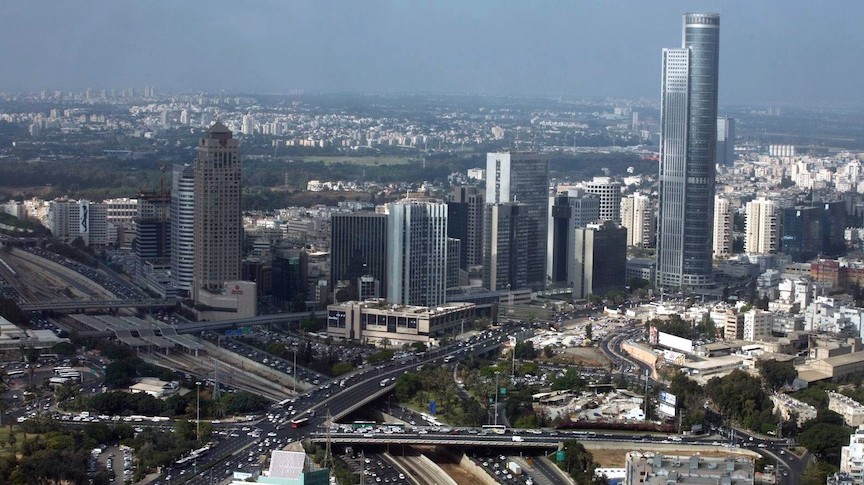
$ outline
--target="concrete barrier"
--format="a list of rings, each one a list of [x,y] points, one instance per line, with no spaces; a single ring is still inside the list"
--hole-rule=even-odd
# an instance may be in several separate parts
[[[463,455],[458,465],[463,468],[478,480],[476,483],[487,485],[498,485],[498,482],[489,475],[483,468],[479,466],[472,460],[467,455]]]

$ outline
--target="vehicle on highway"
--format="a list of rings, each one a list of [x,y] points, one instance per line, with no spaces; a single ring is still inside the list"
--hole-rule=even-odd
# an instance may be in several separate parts
[[[309,418],[303,417],[305,418],[295,419],[290,422],[292,428],[300,428],[306,426],[309,422]]]

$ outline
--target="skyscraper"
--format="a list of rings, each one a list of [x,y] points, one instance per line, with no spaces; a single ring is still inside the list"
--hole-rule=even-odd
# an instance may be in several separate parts
[[[613,180],[609,177],[595,177],[594,179],[584,184],[586,191],[590,194],[597,196],[600,202],[599,215],[599,220],[611,220],[617,224],[621,224],[621,193],[622,183]]]
[[[732,211],[732,207],[729,200],[718,196],[715,197],[713,243],[713,254],[715,258],[727,258],[731,256],[732,250],[733,216]]]
[[[551,247],[551,259],[549,263],[549,277],[553,283],[567,282],[567,276],[575,257],[574,253],[575,229],[584,228],[589,224],[598,222],[600,210],[600,200],[597,196],[587,193],[583,190],[576,189],[557,194],[553,199],[553,204],[551,210],[551,234],[549,243]]]
[[[767,254],[776,252],[778,244],[778,210],[774,201],[760,197],[746,204],[745,239],[745,252],[749,254]]]
[[[734,151],[735,137],[735,119],[724,116],[718,118],[717,123],[716,163],[722,165],[731,165],[735,158]]]
[[[662,56],[660,164],[659,180],[660,204],[657,246],[658,250],[657,283],[661,287],[678,288],[685,287],[696,288],[709,286],[712,280],[712,238],[714,207],[715,164],[717,129],[717,103],[720,18],[718,14],[689,13],[684,15],[683,48],[664,49]]]
[[[621,200],[621,224],[627,228],[628,246],[645,247],[649,247],[653,246],[655,239],[655,221],[653,207],[649,198],[642,194],[632,194]]]
[[[463,269],[482,264],[483,238],[483,225],[484,199],[483,194],[478,187],[459,186],[454,188],[448,197],[448,236],[461,240],[459,266]]]
[[[528,230],[535,225],[533,221],[525,220],[527,212],[526,206],[521,204],[505,203],[498,204],[487,204],[484,219],[484,241],[483,286],[491,290],[502,290],[519,289],[528,287]]]
[[[575,229],[575,257],[570,269],[568,277],[572,286],[574,299],[583,299],[590,294],[601,296],[612,290],[624,288],[626,275],[627,229],[611,221],[607,220],[599,224],[590,224],[585,228]]]
[[[379,293],[366,296],[385,297],[385,294],[378,294],[387,288],[386,248],[387,234],[387,215],[368,212],[333,214],[331,221],[331,287],[336,288],[340,282],[346,283],[350,289],[350,299],[360,298],[359,278],[370,275],[378,284]]]
[[[387,300],[397,304],[427,306],[435,306],[446,302],[447,267],[447,205],[439,201],[414,199],[404,199],[387,205]]]
[[[549,170],[547,157],[536,153],[511,151],[487,153],[487,163],[486,204],[519,204],[521,223],[526,230],[517,233],[526,238],[525,244],[527,263],[525,279],[528,287],[537,290],[545,288],[546,276],[547,243]],[[489,247],[489,243],[484,241],[484,248]],[[484,261],[488,258],[484,253]],[[520,241],[519,246],[524,246]]]
[[[241,163],[239,153],[239,141],[232,137],[232,133],[222,122],[217,122],[208,131],[205,137],[200,140],[197,157],[194,164],[195,205],[194,210],[194,278],[192,292],[196,302],[201,289],[215,294],[221,291],[225,282],[240,280],[242,240],[241,189]]]
[[[171,251],[171,282],[185,297],[191,289],[194,273],[194,257],[195,203],[195,190],[194,167],[190,165],[174,165],[172,172],[170,231],[172,244]]]

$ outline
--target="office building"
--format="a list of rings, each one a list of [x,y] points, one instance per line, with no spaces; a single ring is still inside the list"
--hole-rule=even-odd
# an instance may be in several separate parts
[[[660,169],[659,178],[659,216],[657,246],[658,259],[657,274],[657,286],[673,288],[704,288],[712,283],[712,270],[715,167],[719,46],[719,14],[688,13],[684,17],[683,48],[664,49],[662,57]]]
[[[724,339],[729,340],[738,340],[743,339],[744,331],[744,314],[740,313],[735,309],[727,309],[724,324]]]
[[[525,280],[529,288],[536,290],[544,289],[546,283],[547,233],[548,217],[548,195],[549,177],[548,160],[546,156],[535,153],[510,151],[504,152],[488,153],[486,171],[486,195],[485,199],[487,204],[519,204],[524,212],[521,223],[526,226],[524,231],[519,231],[527,240],[517,245],[525,247],[527,260]],[[484,249],[490,245],[484,241]]]
[[[386,297],[387,273],[386,259],[387,251],[387,215],[368,212],[358,212],[356,213],[335,213],[331,219],[331,227],[330,256],[331,260],[330,275],[331,287],[335,288],[341,284],[349,288],[349,299],[360,299],[360,294],[357,285],[361,277],[370,276],[378,283],[375,287],[380,292],[367,296]]]
[[[767,254],[776,252],[778,243],[778,210],[774,201],[764,197],[760,197],[746,204],[745,239],[745,252],[749,254]]]
[[[308,291],[308,253],[303,249],[295,249],[276,246],[272,248],[271,279],[271,291],[273,302],[284,310],[293,311],[306,311],[305,303]]]
[[[364,343],[382,343],[385,339],[395,346],[417,342],[428,343],[434,338],[463,331],[464,325],[473,322],[476,317],[476,304],[464,302],[451,302],[433,306],[396,305],[384,300],[371,299],[364,301],[352,301],[336,304],[328,305],[327,335],[336,338],[357,341]]]
[[[107,209],[106,205],[85,200],[61,200],[49,201],[46,223],[53,236],[67,243],[71,243],[79,237],[85,246],[103,246],[116,241],[116,233],[112,225],[107,222]]]
[[[170,197],[166,194],[141,194],[138,200],[139,214],[133,220],[135,237],[132,244],[135,265],[133,275],[137,284],[160,294],[166,294],[166,289],[170,284],[170,259],[171,249],[169,212],[170,208]]]
[[[714,258],[727,258],[731,256],[732,252],[733,228],[733,218],[732,207],[729,200],[721,197],[715,197],[714,215],[713,244],[713,254]]]
[[[550,281],[554,284],[566,282],[568,270],[575,256],[574,249],[575,230],[599,221],[600,201],[598,197],[579,189],[575,189],[552,196],[550,235],[548,251],[551,253],[548,264]]]
[[[448,210],[448,236],[460,240],[461,244],[459,262],[459,268],[467,270],[469,266],[482,265],[483,234],[484,195],[480,188],[460,186],[454,188],[449,195],[447,204]]]
[[[656,223],[652,204],[650,198],[645,195],[636,193],[638,194],[632,194],[621,200],[621,224],[628,229],[628,246],[643,247],[653,247],[655,240],[655,227]]]
[[[590,224],[585,228],[576,229],[574,242],[575,252],[575,257],[568,275],[568,279],[573,291],[573,299],[583,299],[590,294],[601,296],[613,290],[624,288],[626,281],[627,229],[610,221],[604,221],[599,224]]]
[[[194,265],[192,294],[197,303],[201,292],[221,293],[226,282],[240,280],[242,241],[241,184],[241,163],[239,153],[239,141],[233,138],[232,133],[223,123],[217,122],[208,131],[205,137],[200,140],[197,157],[194,164],[194,190],[195,194],[194,221]]]
[[[194,275],[195,229],[195,192],[194,167],[190,165],[174,165],[172,171],[170,223],[170,238],[172,242],[171,259],[171,285],[185,297],[191,289]]]
[[[732,165],[735,159],[734,147],[735,143],[735,119],[725,116],[717,118],[717,136],[715,162],[720,165]]]
[[[814,202],[809,204],[786,208],[781,211],[781,234],[780,243],[782,252],[792,257],[794,262],[807,262],[819,256],[835,256],[842,255],[845,251],[845,241],[843,235],[846,223],[846,213],[844,202]]]
[[[446,288],[454,288],[460,286],[460,258],[462,254],[462,242],[460,239],[447,237],[447,245]]]
[[[435,306],[445,302],[447,281],[448,240],[447,235],[447,205],[439,201],[418,199],[404,199],[387,205],[387,240],[386,244],[387,268],[387,300],[395,304],[427,306]]]
[[[484,217],[484,241],[483,286],[493,291],[529,288],[528,276],[529,238],[528,232],[535,227],[534,221],[527,221],[527,206],[520,204],[501,203],[486,205]]]
[[[617,224],[621,224],[621,192],[622,184],[608,177],[595,177],[594,179],[583,184],[587,193],[597,196],[599,200],[599,221],[610,220]]]

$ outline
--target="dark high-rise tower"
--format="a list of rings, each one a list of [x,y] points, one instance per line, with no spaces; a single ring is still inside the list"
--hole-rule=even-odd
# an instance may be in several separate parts
[[[359,277],[372,276],[377,283],[378,293],[372,296],[383,297],[386,289],[387,215],[368,212],[338,213],[331,217],[331,286],[336,289],[338,283],[343,282],[352,288],[350,298],[359,298]]]
[[[536,153],[512,151],[514,152],[487,153],[487,164],[486,203],[491,205],[510,204],[519,206],[519,224],[523,230],[517,231],[518,237],[524,237],[525,241],[514,241],[515,246],[525,248],[526,254],[525,275],[517,277],[511,285],[511,289],[518,289],[516,282],[522,281],[533,290],[543,290],[546,284],[547,236],[549,202],[549,178],[548,157]],[[489,241],[484,241],[484,248],[497,253],[496,246]],[[503,234],[494,239],[501,242],[507,238]],[[488,222],[484,220],[484,227],[491,227]],[[484,254],[484,262],[489,259],[489,255]],[[483,271],[487,272],[491,269],[486,266]],[[484,275],[484,281],[489,280],[488,275]],[[492,258],[501,258],[497,254]]]
[[[194,266],[193,297],[198,301],[197,294],[202,289],[211,292],[220,292],[225,282],[240,279],[242,239],[241,188],[241,163],[239,153],[239,141],[233,138],[232,133],[223,123],[217,122],[208,131],[205,137],[200,140],[197,157],[194,164],[194,184],[195,192],[194,215]]]
[[[711,282],[716,142],[719,44],[719,14],[687,13],[684,18],[683,47],[674,49],[664,49],[662,59],[660,174],[660,204],[657,245],[657,284],[662,287],[679,288],[684,287],[695,288],[708,286]]]

